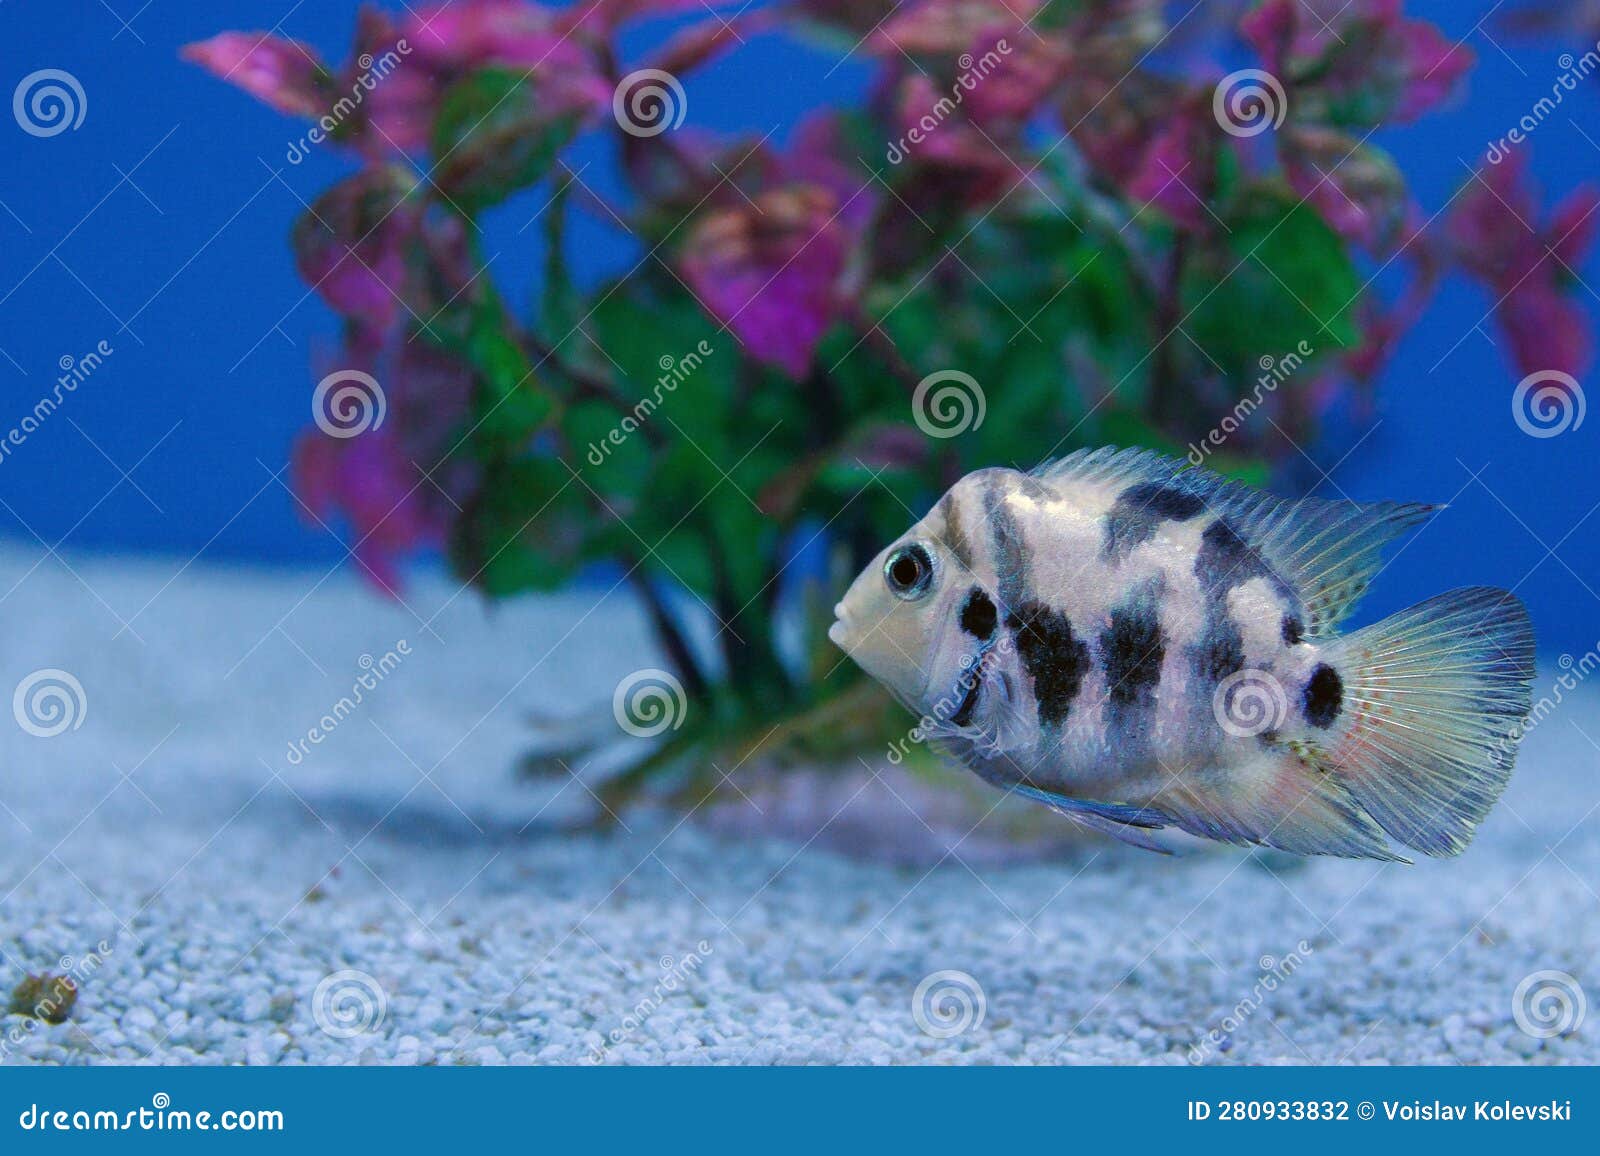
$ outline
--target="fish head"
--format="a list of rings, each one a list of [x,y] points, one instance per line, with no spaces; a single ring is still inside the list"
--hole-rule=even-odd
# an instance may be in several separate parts
[[[941,505],[879,553],[855,579],[835,608],[835,619],[828,638],[912,709],[919,712],[947,692],[958,673],[959,655],[951,653],[952,640],[959,632],[956,622],[972,582],[970,573],[951,548]]]

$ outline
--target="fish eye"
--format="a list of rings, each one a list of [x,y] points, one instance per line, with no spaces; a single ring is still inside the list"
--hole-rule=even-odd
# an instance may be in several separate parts
[[[883,572],[886,584],[892,594],[903,600],[916,600],[926,595],[931,590],[934,571],[933,561],[926,547],[919,543],[914,542],[895,549],[885,560]]]

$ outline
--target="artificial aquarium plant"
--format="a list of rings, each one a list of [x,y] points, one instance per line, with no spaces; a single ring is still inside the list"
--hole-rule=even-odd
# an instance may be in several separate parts
[[[642,599],[688,709],[662,742],[611,783],[615,799],[656,781],[695,792],[705,755],[853,752],[905,724],[823,639],[827,611],[844,579],[968,469],[1033,463],[1083,445],[1146,443],[1246,477],[1314,442],[1332,410],[1361,421],[1375,375],[1453,265],[1487,282],[1523,367],[1575,371],[1588,355],[1588,332],[1547,249],[1577,256],[1594,203],[1571,201],[1543,223],[1517,158],[1483,170],[1440,217],[1412,202],[1398,158],[1375,143],[1453,96],[1473,55],[1393,0],[1290,0],[1218,5],[1172,23],[1159,0],[816,0],[713,11],[697,0],[589,0],[558,9],[512,0],[457,0],[449,5],[361,9],[347,62],[329,65],[309,45],[260,32],[227,32],[184,49],[188,58],[308,126],[296,148],[342,148],[353,171],[311,202],[290,233],[298,271],[342,322],[341,352],[312,373],[329,411],[294,446],[293,485],[309,511],[347,526],[359,570],[379,588],[396,591],[406,554],[441,547],[458,576],[495,599],[559,587],[596,563],[614,566]],[[815,108],[797,88],[787,122],[709,133],[696,113],[729,90],[703,78],[768,37],[792,38],[818,78],[836,68],[860,79],[857,105]],[[636,255],[622,277],[584,279],[571,234],[577,220],[628,239]],[[521,229],[490,254],[479,226],[503,208]],[[618,43],[654,25],[658,49],[626,60]],[[514,312],[499,286],[537,281],[532,309]],[[681,619],[709,612],[711,646]],[[778,626],[804,619],[799,647]],[[795,556],[831,555],[829,574]]]

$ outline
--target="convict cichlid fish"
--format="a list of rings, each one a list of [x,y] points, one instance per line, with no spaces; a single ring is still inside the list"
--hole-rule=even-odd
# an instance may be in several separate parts
[[[1150,833],[1169,826],[1204,838],[1310,854],[1405,860],[1394,844],[1438,857],[1459,854],[1506,787],[1529,702],[1535,640],[1526,611],[1512,593],[1484,586],[1454,590],[1346,636],[1334,631],[1369,585],[1384,546],[1429,518],[1439,507],[1417,504],[1282,499],[1148,451],[1104,449],[1078,452],[1029,474],[998,467],[969,474],[859,575],[836,608],[830,638],[923,720],[920,728],[989,782],[1043,802],[1087,826],[1154,850],[1168,849]]]

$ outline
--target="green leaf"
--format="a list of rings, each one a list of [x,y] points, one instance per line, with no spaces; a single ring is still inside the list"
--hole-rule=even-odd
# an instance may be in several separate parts
[[[618,386],[628,404],[648,402],[650,423],[665,443],[691,440],[707,455],[730,466],[740,455],[729,451],[734,442],[753,435],[739,425],[731,405],[740,357],[736,340],[729,333],[719,332],[686,291],[644,292],[625,287],[604,294],[588,319],[593,338],[605,355],[599,361],[608,375],[619,377]],[[699,470],[692,458],[705,459],[698,453],[681,459],[688,469]],[[576,337],[570,345],[580,349],[589,343]]]
[[[535,379],[531,364],[522,348],[505,330],[505,314],[496,301],[486,303],[475,311],[466,343],[466,356],[479,373],[481,387],[477,392],[478,433],[485,442],[504,447],[522,447],[550,417],[554,408],[554,401]]]
[[[646,433],[639,427],[650,419],[650,414],[641,410],[637,418],[634,413],[621,413],[613,406],[601,401],[582,401],[567,407],[561,418],[561,428],[573,455],[572,465],[595,490],[611,499],[634,501],[645,493],[654,465]],[[629,512],[619,508],[618,512],[626,517]]]
[[[1227,216],[1225,240],[1212,250],[1198,252],[1186,267],[1182,293],[1184,331],[1203,350],[1203,359],[1241,381],[1254,379],[1259,358],[1279,355],[1305,341],[1315,350],[1350,347],[1360,339],[1354,314],[1363,286],[1345,242],[1307,205],[1282,186],[1257,186],[1244,191]]]
[[[583,491],[559,462],[543,456],[498,461],[486,467],[483,484],[456,524],[449,550],[455,570],[492,596],[503,597],[528,589],[551,590],[568,581],[582,559],[587,513]]]
[[[462,79],[446,90],[434,127],[435,181],[458,206],[470,214],[503,201],[513,193],[534,184],[547,174],[560,150],[576,136],[579,118],[570,114],[551,118],[539,109],[533,84],[518,72],[485,68]]]

